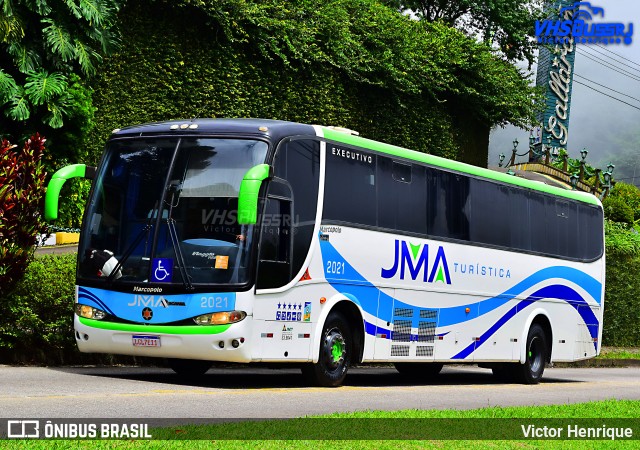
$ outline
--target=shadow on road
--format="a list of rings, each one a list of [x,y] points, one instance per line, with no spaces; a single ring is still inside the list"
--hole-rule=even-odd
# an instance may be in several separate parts
[[[55,368],[54,370],[89,376],[131,380],[167,385],[236,390],[241,389],[306,389],[310,387],[301,374],[300,370],[295,368],[277,369],[247,366],[231,367],[212,367],[204,376],[185,378],[176,374],[170,369],[151,367],[91,367]],[[402,376],[394,368],[360,367],[350,369],[349,373],[343,385],[349,387],[403,387],[431,385],[436,386],[472,386],[509,384],[494,378],[490,370],[473,367],[445,367],[441,374],[432,380],[421,380]],[[544,377],[541,383],[546,384],[575,383],[574,379],[564,379],[556,377]]]

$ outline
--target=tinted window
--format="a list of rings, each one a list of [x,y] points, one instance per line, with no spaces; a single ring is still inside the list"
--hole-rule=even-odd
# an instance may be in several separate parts
[[[508,218],[510,226],[510,235],[511,237],[509,245],[515,248],[523,250],[531,250],[531,223],[529,209],[529,196],[527,191],[520,189],[510,188],[509,197],[509,214]]]
[[[323,215],[324,219],[348,222],[364,225],[377,226],[376,179],[376,156],[369,153],[351,148],[327,143],[327,166],[326,171],[324,211]]]
[[[469,213],[471,208],[469,203],[470,181],[468,177],[461,175],[427,168],[427,233],[435,236],[463,240],[469,240]]]
[[[415,164],[400,163],[384,157],[378,157],[377,175],[378,189],[378,227],[393,229],[402,232],[426,234],[426,212],[427,208],[425,168]]]
[[[509,196],[509,188],[506,186],[498,185],[483,180],[471,179],[471,216],[470,237],[472,241],[487,244],[503,246],[511,246],[511,237],[510,228],[511,216]]]
[[[603,248],[603,213],[600,208],[582,204],[578,204],[578,224],[576,234],[578,238],[577,243],[577,255],[579,258],[592,259],[597,257],[602,254]]]

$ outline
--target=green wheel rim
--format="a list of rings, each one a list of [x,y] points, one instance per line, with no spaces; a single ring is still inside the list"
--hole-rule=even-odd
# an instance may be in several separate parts
[[[324,350],[326,365],[331,370],[336,370],[343,364],[346,351],[346,344],[342,335],[339,330],[334,328],[334,329],[328,331],[325,338]]]
[[[339,363],[342,358],[344,350],[344,342],[341,340],[335,339],[337,340],[334,340],[331,352],[333,358],[333,362],[335,363]]]

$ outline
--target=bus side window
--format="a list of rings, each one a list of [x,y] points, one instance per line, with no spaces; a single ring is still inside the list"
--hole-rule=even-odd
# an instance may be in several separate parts
[[[410,164],[398,162],[386,157],[377,156],[377,175],[378,183],[377,196],[378,226],[396,231],[427,234],[427,223],[426,219],[427,209],[426,179],[425,168],[417,164]]]
[[[261,223],[260,253],[257,286],[262,289],[279,287],[288,283],[291,277],[291,250],[293,237],[290,219],[292,212],[293,201],[290,189],[283,180],[274,179],[270,183]]]
[[[327,148],[327,162],[325,180],[325,195],[323,215],[323,220],[332,220],[373,227],[377,226],[377,209],[378,205],[376,190],[376,156],[347,146],[334,147],[328,143]]]

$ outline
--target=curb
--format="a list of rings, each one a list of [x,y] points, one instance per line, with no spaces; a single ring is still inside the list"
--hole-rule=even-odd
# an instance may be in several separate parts
[[[614,367],[618,368],[627,367],[640,367],[640,359],[590,359],[588,360],[579,361],[568,363],[563,363],[561,362],[552,364],[554,368],[610,368]]]

